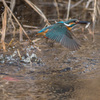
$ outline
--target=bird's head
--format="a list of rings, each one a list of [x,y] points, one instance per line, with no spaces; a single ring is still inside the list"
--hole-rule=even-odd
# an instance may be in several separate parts
[[[69,27],[72,27],[77,24],[87,24],[91,22],[85,21],[81,21],[77,19],[71,19],[69,20],[64,22],[65,25]]]

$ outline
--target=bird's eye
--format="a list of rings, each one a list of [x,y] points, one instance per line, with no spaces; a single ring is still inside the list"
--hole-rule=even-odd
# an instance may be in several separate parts
[[[78,20],[74,21],[77,23],[80,21]]]

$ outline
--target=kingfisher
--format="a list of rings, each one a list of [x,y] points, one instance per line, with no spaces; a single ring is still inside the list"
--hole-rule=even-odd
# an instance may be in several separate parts
[[[86,21],[80,21],[76,19],[71,19],[67,21],[60,21],[52,25],[46,27],[39,31],[37,35],[41,35],[45,37],[46,38],[53,40],[57,42],[71,50],[75,50],[79,49],[81,45],[80,44],[76,39],[73,33],[70,31],[75,25],[80,24],[87,24],[90,22]]]

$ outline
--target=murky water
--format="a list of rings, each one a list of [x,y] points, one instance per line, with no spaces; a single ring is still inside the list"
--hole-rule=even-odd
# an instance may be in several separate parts
[[[99,72],[97,72],[95,71],[96,74],[92,73],[89,74],[91,75],[85,75],[81,76],[81,77],[76,74],[72,72],[51,72],[42,71],[38,72],[24,72],[20,74],[22,75],[9,76],[17,79],[19,80],[13,81],[8,81],[3,79],[3,81],[1,78],[0,85],[0,95],[1,93],[0,99],[3,100],[3,99],[10,100],[81,100],[99,100],[100,98],[100,81]]]
[[[45,44],[45,39],[38,41],[37,43],[39,47],[40,51],[35,48],[34,48],[33,44],[23,43],[23,45],[21,44],[16,44],[19,46],[12,49],[10,47],[7,54],[2,54],[2,52],[1,51],[0,60],[0,100],[99,100],[100,98],[100,46],[100,36],[99,34],[95,34],[96,40],[94,44],[91,40],[87,40],[83,45],[80,50],[76,51],[70,51],[57,43],[54,44],[54,47],[50,47],[46,42]],[[22,58],[22,60],[21,61],[19,57],[16,48],[18,48],[21,54]]]

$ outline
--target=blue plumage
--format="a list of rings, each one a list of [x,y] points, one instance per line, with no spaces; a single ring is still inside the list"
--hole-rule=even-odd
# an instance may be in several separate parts
[[[61,43],[63,45],[71,50],[75,50],[79,48],[80,46],[80,45],[76,40],[74,36],[70,31],[69,29],[72,29],[70,28],[79,23],[82,24],[80,23],[84,24],[88,24],[87,23],[86,21],[82,21],[80,22],[76,19],[72,19],[67,21],[62,21],[58,22],[55,24],[48,26],[44,28],[38,32],[38,35],[41,34],[45,35],[46,37],[56,41],[57,42]]]

